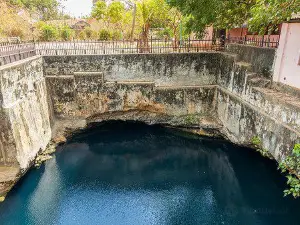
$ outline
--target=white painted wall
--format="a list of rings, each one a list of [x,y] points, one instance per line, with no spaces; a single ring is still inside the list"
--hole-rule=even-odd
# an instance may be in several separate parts
[[[298,23],[284,23],[282,26],[281,35],[275,63],[273,81],[280,82],[300,89],[300,22]]]

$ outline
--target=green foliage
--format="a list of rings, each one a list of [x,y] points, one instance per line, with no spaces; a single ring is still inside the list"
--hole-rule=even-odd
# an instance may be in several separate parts
[[[267,149],[261,148],[257,148],[259,149],[255,149],[264,157],[268,157],[267,158],[273,159],[273,157]]]
[[[122,38],[122,33],[121,32],[117,30],[113,30],[111,33],[111,39],[114,40],[121,40]]]
[[[70,40],[73,36],[74,32],[71,28],[67,26],[64,26],[60,28],[60,37],[61,39],[67,41],[65,40]]]
[[[229,0],[188,0],[190,1],[182,0],[168,0],[169,4],[176,7],[185,15],[189,17],[189,20],[187,24],[187,28],[200,34],[204,31],[206,27],[212,25],[216,28],[224,29],[228,29],[248,23],[250,30],[254,32],[258,32],[261,34],[269,33],[274,30],[277,25],[291,18],[292,13],[296,13],[300,11],[300,0],[247,0],[243,1]]]
[[[288,180],[287,183],[289,185],[289,189],[284,190],[284,196],[291,195],[293,195],[294,198],[296,198],[300,197],[300,182],[299,178],[296,177],[291,175],[287,175],[289,176],[286,176]]]
[[[209,0],[211,1],[203,0],[192,0],[188,1],[182,0],[169,0],[169,4],[178,8],[184,15],[188,17],[187,25],[188,31],[193,31],[200,35],[204,32],[207,26],[214,25],[215,28],[229,28],[241,25],[246,22],[249,15],[250,9],[253,4],[255,0],[236,1],[234,0]]]
[[[78,39],[82,40],[86,40],[87,39],[86,34],[84,31],[81,31],[77,36]]]
[[[254,136],[252,139],[252,144],[256,146],[254,147],[259,147],[261,144],[261,140],[258,136]]]
[[[292,154],[293,155],[288,156],[280,163],[279,164],[278,168],[283,172],[292,172],[290,173],[295,174],[299,176],[300,176],[300,159],[299,150],[300,144],[296,144],[294,147]]]
[[[118,1],[114,1],[107,7],[107,11],[106,15],[110,21],[110,23],[116,23],[120,22],[123,18],[124,12],[125,14],[125,9],[124,4]]]
[[[44,41],[49,41],[57,39],[58,35],[58,29],[54,26],[46,24],[45,24],[40,27],[41,31],[41,34],[40,39]]]
[[[296,157],[300,157],[300,144],[295,144],[293,151],[293,153]]]
[[[99,35],[99,40],[110,40],[111,38],[111,32],[110,34],[109,30],[105,29],[101,29],[103,30],[100,30]]]
[[[97,39],[98,35],[97,32],[89,27],[86,27],[82,32],[84,33],[85,39],[92,39],[90,40],[94,39]]]
[[[198,124],[199,122],[199,120],[197,116],[193,114],[188,114],[190,115],[187,115],[184,119],[185,124],[190,125]]]
[[[255,150],[258,151],[262,156],[272,159],[273,157],[269,151],[267,149],[263,148],[261,139],[257,136],[255,136],[252,138],[252,142],[253,146],[257,149]]]
[[[98,20],[104,19],[106,15],[107,11],[107,6],[105,2],[100,0],[98,1],[97,1],[93,7],[92,12],[92,17],[97,19]]]
[[[277,29],[277,25],[283,22],[291,19],[292,13],[300,12],[300,0],[257,0],[255,4],[251,8],[251,12],[250,10],[251,16],[248,22],[250,30],[258,32],[261,34],[266,34],[271,32],[276,29]]]
[[[64,16],[59,12],[59,8],[60,4],[58,0],[10,0],[11,3],[17,5],[21,7],[24,7],[29,10],[35,12],[40,15],[40,16],[42,20],[57,19],[61,16]]]
[[[167,27],[163,29],[158,31],[157,36],[162,39],[163,38],[169,38],[173,37],[173,33],[171,29],[168,27]]]
[[[292,155],[287,157],[279,164],[278,169],[279,169],[284,173],[288,172],[290,175],[286,176],[288,180],[287,183],[290,187],[288,189],[284,191],[284,196],[292,194],[294,198],[300,197],[300,178],[299,180],[300,174],[300,153],[299,155],[300,149],[300,144],[296,144],[293,149]]]
[[[125,7],[123,3],[119,1],[113,1],[110,5],[109,3],[108,7],[104,1],[97,1],[92,10],[92,17],[96,18],[98,20],[103,20],[108,23],[118,23],[122,22],[123,18],[125,15]]]

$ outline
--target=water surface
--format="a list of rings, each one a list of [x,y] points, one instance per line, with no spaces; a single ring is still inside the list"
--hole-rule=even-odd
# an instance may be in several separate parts
[[[89,129],[75,136],[66,144],[59,148],[55,156],[39,169],[32,169],[16,186],[7,197],[6,201],[0,205],[0,224],[53,224],[88,225],[92,224],[115,225],[180,225],[210,225],[219,224],[238,225],[251,225],[255,224],[268,225],[300,225],[300,201],[283,197],[283,191],[285,187],[285,178],[277,171],[275,163],[262,157],[252,150],[238,147],[224,141],[204,138],[174,131],[157,126],[152,126],[136,123],[112,122]]]

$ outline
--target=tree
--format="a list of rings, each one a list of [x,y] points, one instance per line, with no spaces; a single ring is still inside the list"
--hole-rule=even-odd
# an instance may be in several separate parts
[[[159,27],[166,24],[167,20],[167,11],[168,7],[165,1],[163,0],[142,0],[137,3],[137,18],[141,28],[141,41],[140,46],[142,51],[148,52],[149,50],[149,43],[148,43],[150,28],[153,27]]]
[[[71,39],[74,34],[74,31],[68,26],[62,26],[60,29],[60,35],[61,39],[66,41]]]
[[[100,0],[98,1],[97,1],[93,7],[92,12],[92,17],[98,19],[96,20],[101,20],[105,18],[107,10],[107,6],[105,2]]]
[[[173,7],[168,10],[168,24],[171,28],[173,32],[174,42],[173,46],[176,48],[178,47],[178,40],[179,28],[181,21],[182,23],[183,17],[180,11]]]
[[[300,11],[300,0],[191,0],[187,1],[183,0],[168,0],[169,4],[176,7],[185,15],[190,18],[187,24],[189,30],[199,33],[200,34],[204,32],[206,27],[212,25],[216,28],[227,29],[243,25],[244,23],[248,23],[250,31],[258,32],[261,34],[267,33],[273,30],[275,26],[291,18],[292,13],[296,13]]]
[[[103,1],[97,1],[95,5],[92,10],[92,17],[96,18],[98,20],[103,20],[106,24],[107,28],[112,24],[117,24],[120,26],[123,20],[125,13],[126,13],[124,4],[118,1],[115,1],[108,5]]]
[[[40,30],[41,28],[41,37],[40,35],[41,40],[46,41],[51,41],[57,39],[58,35],[58,29],[55,27],[51,25],[46,24],[42,24]]]
[[[193,31],[200,35],[204,32],[206,27],[212,25],[217,28],[230,28],[241,25],[246,22],[249,17],[251,8],[256,0],[192,0],[188,1],[182,0],[169,0],[169,4],[176,7],[188,18],[187,27],[189,31]]]
[[[63,15],[59,12],[59,8],[60,4],[58,0],[11,0],[11,3],[24,7],[38,14],[42,20],[56,19]]]
[[[251,9],[251,17],[249,20],[249,29],[252,31],[256,31],[262,34],[270,33],[278,27],[275,26],[283,22],[291,19],[291,15],[294,13],[300,12],[300,0],[257,0],[255,5]]]

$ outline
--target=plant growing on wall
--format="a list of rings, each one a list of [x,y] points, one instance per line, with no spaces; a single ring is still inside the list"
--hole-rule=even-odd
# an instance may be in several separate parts
[[[278,168],[284,173],[288,172],[290,174],[286,176],[287,178],[287,183],[290,187],[283,192],[285,196],[289,195],[293,195],[294,198],[300,197],[300,148],[300,144],[296,144],[293,150],[292,155],[287,157],[280,163]]]
[[[252,144],[261,155],[268,158],[273,159],[273,157],[268,150],[262,147],[262,143],[260,138],[258,136],[254,136],[252,139]]]

